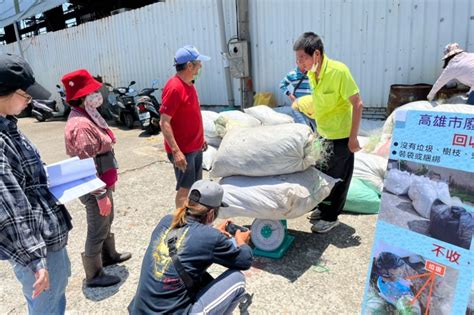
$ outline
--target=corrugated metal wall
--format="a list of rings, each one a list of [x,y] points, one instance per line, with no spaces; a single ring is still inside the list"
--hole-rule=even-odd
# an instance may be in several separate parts
[[[322,36],[328,56],[346,63],[351,70],[359,86],[366,106],[382,107],[386,105],[390,84],[433,83],[441,71],[442,64],[441,59],[443,47],[449,42],[457,41],[469,51],[474,51],[474,0],[249,0],[251,39],[251,51],[255,91],[273,91],[281,104],[285,99],[278,90],[278,82],[294,65],[293,41],[304,31],[313,31]],[[207,63],[197,85],[202,104],[219,105],[227,103],[219,36],[216,0],[166,0],[149,6],[69,29],[24,40],[25,55],[32,65],[40,81],[53,90],[62,74],[78,68],[87,68],[94,74],[101,74],[105,80],[114,84],[126,85],[131,79],[137,81],[137,88],[147,87],[156,78],[162,86],[174,72],[172,65],[175,50],[188,43],[193,44],[203,53],[211,56],[213,60]],[[236,34],[235,0],[224,0],[227,39]],[[7,46],[0,46],[0,50],[16,52],[15,43]],[[234,80],[234,96],[239,99],[237,80]]]
[[[365,105],[377,107],[386,105],[391,84],[433,83],[442,70],[441,56],[444,46],[450,42],[457,42],[468,51],[474,52],[474,0],[303,0],[250,0],[252,52],[254,83],[256,90],[263,90],[278,93],[280,104],[285,99],[278,90],[278,82],[295,64],[295,60],[292,45],[295,39],[305,31],[312,31],[323,37],[326,51],[330,58],[339,60],[347,64],[360,88]]]
[[[106,81],[116,85],[127,85],[131,80],[135,80],[137,88],[149,87],[155,78],[162,88],[169,77],[174,74],[173,60],[175,51],[186,44],[191,44],[197,47],[201,53],[211,56],[212,60],[204,64],[202,74],[196,84],[202,104],[226,104],[227,100],[219,34],[216,0],[169,0],[72,28],[27,39],[22,41],[25,57],[31,64],[39,81],[52,91],[56,91],[55,87],[64,73],[80,68],[87,68],[93,75],[101,74]],[[227,39],[236,34],[235,0],[225,0],[224,5]],[[0,46],[0,51],[17,53],[17,44],[11,44],[6,46]],[[235,95],[239,96],[236,88]]]

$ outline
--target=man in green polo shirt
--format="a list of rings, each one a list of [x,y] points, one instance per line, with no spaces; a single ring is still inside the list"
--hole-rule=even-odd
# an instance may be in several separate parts
[[[317,126],[317,132],[323,141],[327,143],[330,154],[329,160],[323,165],[316,166],[322,171],[330,176],[343,180],[336,184],[328,198],[315,209],[308,218],[312,224],[311,230],[316,233],[325,233],[339,225],[338,217],[344,207],[354,167],[354,153],[361,149],[357,137],[363,106],[358,87],[353,78],[347,66],[342,63],[328,58],[324,53],[324,48],[321,38],[313,32],[306,32],[296,40],[293,47],[298,61],[304,66],[304,70],[308,72],[308,76],[312,90],[314,109],[314,116]]]

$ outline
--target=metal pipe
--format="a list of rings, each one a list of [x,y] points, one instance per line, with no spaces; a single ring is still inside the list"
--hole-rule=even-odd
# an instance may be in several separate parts
[[[248,0],[237,0],[237,16],[238,34],[239,40],[246,41],[248,42],[249,52],[249,77],[241,78],[240,81],[241,95],[242,103],[241,107],[242,109],[250,107],[253,105],[253,86],[251,73],[252,73],[251,53],[250,42],[250,36],[249,13],[249,7]]]
[[[225,34],[224,13],[223,8],[223,0],[217,0],[217,4],[218,18],[220,38],[222,54],[224,59],[224,69],[226,88],[228,103],[229,106],[234,106],[235,102],[233,94],[232,82],[229,63],[227,58],[229,54],[228,47]]]
[[[15,35],[18,48],[20,56],[23,58],[24,58],[23,51],[21,45],[21,39],[19,33],[18,26],[18,22],[15,20],[13,24],[14,26]],[[14,0],[15,13],[17,16],[20,12],[19,0]]]

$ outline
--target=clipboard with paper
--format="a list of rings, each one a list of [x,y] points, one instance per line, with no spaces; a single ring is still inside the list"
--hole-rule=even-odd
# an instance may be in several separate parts
[[[104,182],[97,177],[97,173],[94,161],[92,158],[84,159],[80,159],[76,157],[68,159],[46,166],[46,170],[48,177],[48,186],[50,191],[62,205],[74,199],[78,198],[96,190],[107,186]]]

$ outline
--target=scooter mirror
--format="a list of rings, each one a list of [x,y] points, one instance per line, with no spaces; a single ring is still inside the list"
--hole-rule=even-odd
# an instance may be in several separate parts
[[[59,89],[61,89],[60,85],[57,84],[56,87]]]
[[[131,81],[130,84],[130,86],[136,84],[136,82],[135,81]]]

